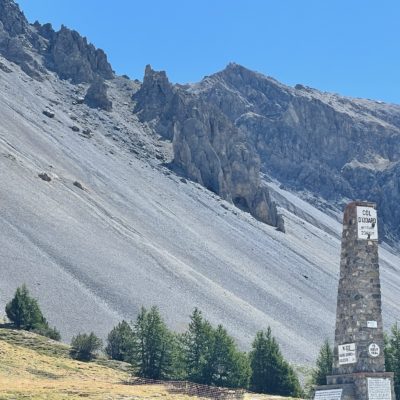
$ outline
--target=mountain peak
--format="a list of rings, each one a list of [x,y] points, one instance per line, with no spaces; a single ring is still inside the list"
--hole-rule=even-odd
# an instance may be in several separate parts
[[[4,30],[12,37],[22,34],[27,32],[29,24],[24,14],[20,9],[18,5],[12,0],[0,0],[0,21],[2,25]],[[1,25],[0,28],[1,31]]]

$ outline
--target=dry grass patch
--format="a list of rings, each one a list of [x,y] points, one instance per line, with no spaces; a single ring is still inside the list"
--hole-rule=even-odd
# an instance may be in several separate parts
[[[80,400],[84,399],[95,400],[135,400],[150,399],[179,400],[200,399],[191,396],[169,393],[167,388],[162,385],[151,385],[133,386],[124,384],[131,375],[124,364],[100,360],[100,362],[80,362],[69,358],[69,346],[48,339],[28,332],[0,329],[0,400],[20,400],[24,399],[39,400]],[[268,400],[276,399],[280,397],[247,394],[245,400]]]

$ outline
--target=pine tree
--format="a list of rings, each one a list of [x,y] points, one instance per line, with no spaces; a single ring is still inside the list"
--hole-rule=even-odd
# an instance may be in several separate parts
[[[134,333],[131,326],[124,320],[114,327],[108,335],[107,340],[107,345],[105,350],[107,355],[112,359],[122,361],[130,361],[132,356],[134,341]]]
[[[159,313],[157,307],[152,307],[149,312],[144,308],[142,308],[137,318],[134,328],[135,345],[132,363],[137,367],[139,376],[152,379],[160,379],[167,378],[174,374],[173,368],[174,362],[173,358],[174,354],[175,338],[167,328]]]
[[[396,323],[391,330],[391,336],[384,338],[386,339],[385,348],[385,358],[386,370],[389,372],[394,372],[394,385],[396,396],[396,398],[400,398],[400,329]]]
[[[25,284],[21,285],[23,286],[17,288],[14,298],[7,304],[5,309],[7,316],[16,328],[35,332],[44,336],[46,336],[54,340],[59,340],[62,338],[56,328],[50,328],[48,323],[41,311],[38,303],[36,299],[30,297],[29,292]]]
[[[213,342],[213,330],[209,322],[203,319],[202,312],[195,308],[190,318],[191,320],[189,324],[187,332],[184,333],[182,338],[183,350],[183,359],[185,364],[187,377],[190,381],[198,383],[206,383],[206,373],[205,369],[212,350]]]
[[[313,370],[312,375],[312,385],[327,385],[326,376],[332,374],[333,358],[333,351],[330,345],[328,340],[325,341],[320,350],[316,363],[316,369]]]
[[[217,386],[230,387],[247,387],[250,375],[250,369],[246,355],[239,352],[233,339],[221,325],[219,325],[214,331],[214,337],[212,350],[205,368],[206,383]]]
[[[14,324],[19,329],[31,330],[38,328],[45,323],[45,320],[36,299],[30,297],[29,292],[25,284],[21,285],[23,286],[17,288],[14,298],[6,305],[6,312],[7,316]]]
[[[300,396],[301,392],[301,388],[297,377],[293,369],[284,359],[280,351],[279,346],[272,334],[271,329],[268,327],[267,331],[261,331],[257,333],[252,345],[252,350],[250,354],[250,360],[252,372],[251,381],[251,389],[257,392],[281,395]]]

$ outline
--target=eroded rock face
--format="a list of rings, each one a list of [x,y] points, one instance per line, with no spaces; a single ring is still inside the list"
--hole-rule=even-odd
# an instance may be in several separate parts
[[[22,34],[27,33],[29,24],[24,15],[20,10],[16,3],[11,0],[0,0],[0,20],[2,24],[4,30],[8,33],[10,37],[14,37]]]
[[[147,65],[142,88],[132,97],[136,102],[135,112],[139,115],[140,119],[153,125],[157,132],[166,138],[173,140],[174,158],[173,164],[190,179],[197,182],[243,209],[249,212],[258,219],[273,226],[279,226],[283,230],[283,223],[281,218],[278,214],[275,205],[270,199],[267,189],[260,185],[259,169],[260,165],[259,159],[252,146],[247,143],[246,138],[242,132],[230,122],[228,118],[215,107],[201,100],[181,87],[170,85],[165,72],[155,72]]]
[[[0,0],[0,53],[9,60],[17,64],[30,76],[36,79],[42,79],[46,72],[44,66],[55,72],[63,79],[70,79],[74,83],[91,82],[98,77],[105,79],[112,79],[114,74],[105,54],[101,49],[97,49],[78,33],[63,26],[56,33],[50,24],[41,25],[38,21],[30,25],[16,3],[11,0]]]
[[[111,111],[112,107],[112,102],[108,99],[107,94],[107,86],[102,78],[98,77],[94,79],[94,80],[88,89],[84,101],[89,107],[95,108],[99,108],[107,111]]]
[[[0,54],[9,60],[19,65],[29,76],[40,79],[42,70],[37,62],[33,58],[27,49],[27,44],[31,42],[32,37],[29,25],[24,15],[13,1],[9,0],[0,0]]]
[[[256,150],[261,160],[261,169],[295,190],[306,190],[339,204],[349,199],[367,200],[377,202],[382,222],[380,228],[387,238],[400,236],[400,215],[393,208],[399,193],[400,131],[400,106],[367,100],[346,98],[333,94],[325,93],[300,85],[293,88],[285,86],[275,80],[231,63],[226,69],[205,79],[191,89],[201,99],[219,108],[237,128],[243,131]]]
[[[110,80],[113,76],[113,72],[105,54],[101,49],[97,49],[78,33],[63,26],[62,25],[61,29],[53,34],[47,29],[46,35],[50,38],[50,43],[47,52],[47,64],[49,68],[54,70],[63,79],[71,79],[73,83],[91,82],[98,76]]]

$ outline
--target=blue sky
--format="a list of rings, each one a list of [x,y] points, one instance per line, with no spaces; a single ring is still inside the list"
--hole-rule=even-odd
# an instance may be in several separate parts
[[[112,0],[17,0],[30,22],[38,19],[41,23],[50,22],[58,29],[63,24],[80,32],[98,47],[103,48],[117,73],[127,74],[132,78],[142,79],[145,65],[149,63],[156,69],[166,70],[171,81],[181,83],[198,81],[204,76],[222,69],[232,61],[271,76],[289,85],[300,83],[320,89],[350,96],[371,98],[400,104],[400,2],[396,0],[192,0]]]

